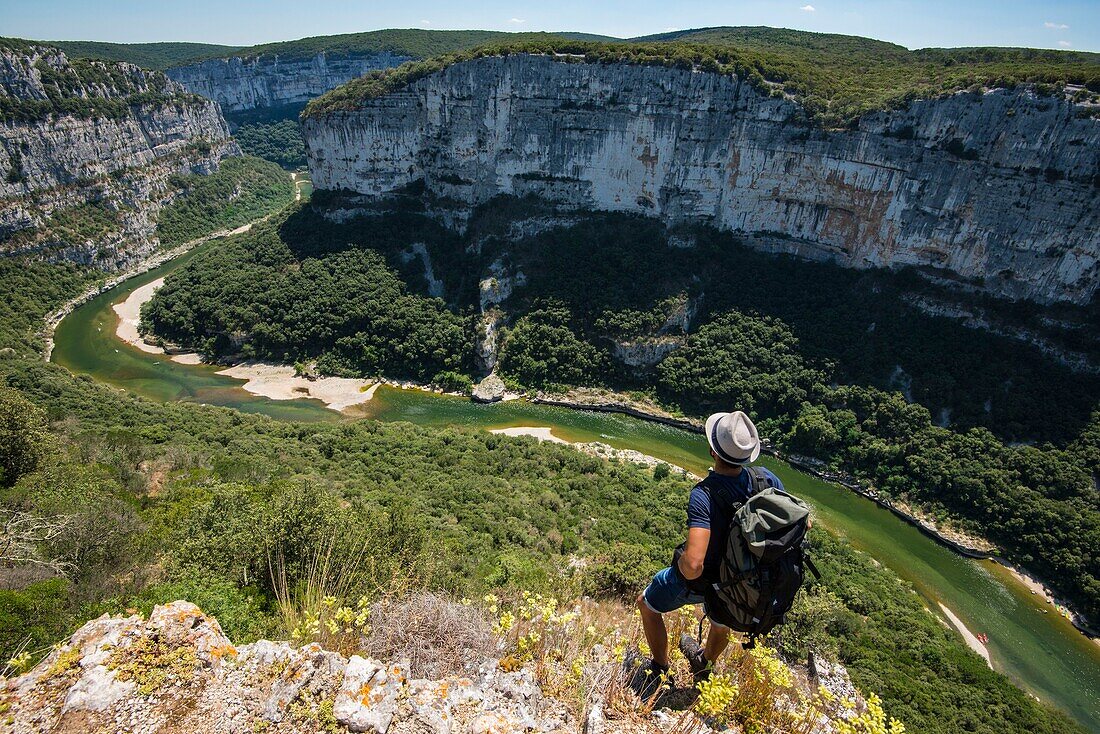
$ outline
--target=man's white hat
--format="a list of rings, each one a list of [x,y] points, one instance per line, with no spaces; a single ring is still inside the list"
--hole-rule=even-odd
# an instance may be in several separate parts
[[[737,465],[747,464],[756,460],[760,454],[761,446],[757,429],[751,420],[744,412],[737,411],[729,413],[722,412],[713,414],[707,419],[705,429],[708,443],[718,457],[727,463]]]

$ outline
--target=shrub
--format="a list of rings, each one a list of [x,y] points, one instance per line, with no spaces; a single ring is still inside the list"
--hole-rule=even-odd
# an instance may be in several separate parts
[[[228,637],[237,643],[245,643],[266,637],[271,637],[276,630],[275,620],[263,609],[261,592],[257,589],[243,589],[229,580],[199,569],[184,569],[173,579],[150,586],[131,599],[130,604],[137,607],[142,613],[148,615],[154,606],[180,600],[190,601],[198,606],[207,614],[217,619]]]
[[[655,573],[666,565],[654,558],[654,549],[631,543],[614,543],[607,552],[592,559],[590,566],[584,571],[584,585],[588,593],[598,596],[605,596],[623,599],[632,599],[644,590]]]
[[[431,383],[445,390],[445,391],[467,393],[471,392],[473,388],[473,381],[469,376],[453,371],[444,371],[436,374],[432,379]]]
[[[55,578],[33,583],[21,590],[0,589],[0,660],[6,661],[22,650],[37,652],[49,646],[65,635],[70,618],[67,609],[69,584],[65,579]]]

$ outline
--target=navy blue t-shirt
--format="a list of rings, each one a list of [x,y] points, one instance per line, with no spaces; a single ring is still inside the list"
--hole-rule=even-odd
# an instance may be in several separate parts
[[[719,503],[712,502],[711,492],[721,491],[727,494],[731,504],[744,503],[752,493],[752,484],[749,472],[743,470],[738,476],[734,477],[718,474],[712,470],[708,478],[710,492],[699,484],[691,490],[687,511],[688,527],[712,529],[704,562],[703,576],[716,572],[726,548],[731,518],[725,508]],[[772,488],[784,489],[782,483],[770,470],[760,467]]]

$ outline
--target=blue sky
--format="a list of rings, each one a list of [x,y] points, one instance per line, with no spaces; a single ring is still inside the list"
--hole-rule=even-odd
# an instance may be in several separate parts
[[[123,42],[182,40],[244,45],[295,38],[387,28],[534,30],[577,30],[624,37],[688,28],[722,25],[764,25],[860,35],[895,42],[913,48],[935,46],[1003,45],[1100,51],[1100,0],[1048,0],[1040,3],[1017,0],[697,0],[632,0],[628,2],[591,0],[488,0],[480,2],[424,1],[385,2],[340,0],[187,0],[0,0],[0,35],[52,40],[101,40]]]

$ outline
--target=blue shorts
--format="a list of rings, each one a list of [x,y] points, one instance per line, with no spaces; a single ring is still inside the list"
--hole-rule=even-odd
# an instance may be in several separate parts
[[[657,572],[643,593],[643,599],[647,607],[651,610],[658,613],[667,613],[688,605],[704,604],[705,600],[704,596],[689,590],[679,575],[674,572],[672,568],[668,567]],[[725,626],[718,624],[711,620],[712,624],[720,627]]]

